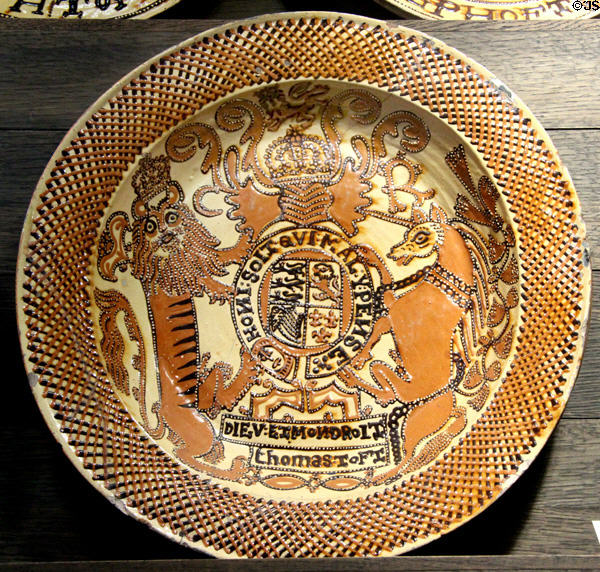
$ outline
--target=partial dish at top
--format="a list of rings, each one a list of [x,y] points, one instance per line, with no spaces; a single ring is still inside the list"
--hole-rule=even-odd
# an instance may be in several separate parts
[[[443,20],[502,20],[506,21],[523,20],[544,20],[581,19],[592,18],[600,13],[600,8],[593,9],[595,4],[591,1],[567,0],[376,0],[382,5],[403,15],[407,12],[424,19]]]
[[[0,17],[9,18],[82,18],[89,19],[130,18],[149,18],[178,3],[181,0],[0,0]]]

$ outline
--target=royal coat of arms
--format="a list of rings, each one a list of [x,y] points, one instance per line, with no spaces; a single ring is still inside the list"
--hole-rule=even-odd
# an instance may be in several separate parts
[[[427,116],[403,108],[402,101],[365,87],[341,88],[334,83],[295,82],[245,92],[216,107],[206,109],[179,126],[135,164],[105,218],[100,236],[94,288],[95,318],[102,333],[100,348],[115,389],[146,432],[182,463],[213,478],[262,488],[262,493],[325,488],[339,492],[388,484],[431,463],[467,431],[494,392],[513,343],[516,319],[518,269],[509,217],[494,183],[477,166],[474,154],[454,135],[432,141]],[[437,159],[446,178],[432,178],[425,165]]]

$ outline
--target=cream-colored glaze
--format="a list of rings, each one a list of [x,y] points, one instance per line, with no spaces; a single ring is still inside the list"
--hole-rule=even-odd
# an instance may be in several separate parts
[[[232,481],[225,476],[225,482],[230,488],[280,500],[305,500],[307,483],[314,489],[321,473],[328,479],[335,478],[361,479],[363,489],[369,490],[386,485],[384,476],[393,466],[389,441],[385,445],[386,462],[369,463],[369,448],[358,448],[359,464],[346,470],[329,467],[306,467],[306,463],[321,464],[323,454],[342,456],[356,457],[346,446],[372,445],[372,441],[347,443],[328,441],[328,450],[317,438],[287,439],[263,439],[268,428],[304,431],[323,423],[327,417],[338,422],[330,427],[360,428],[360,418],[372,420],[390,414],[395,398],[368,395],[379,387],[369,370],[372,363],[383,363],[394,369],[397,365],[389,356],[395,347],[394,334],[390,332],[379,339],[373,339],[369,357],[366,353],[346,371],[336,371],[312,380],[301,374],[283,380],[264,368],[255,373],[257,378],[239,397],[233,409],[223,407],[211,423],[215,434],[224,447],[224,460],[217,464],[221,469],[230,465],[237,456],[246,460],[253,479],[265,458],[288,456],[295,467],[263,468],[259,473],[261,481],[254,483]],[[373,246],[396,280],[406,279],[435,265],[439,254],[429,247],[427,257],[417,256],[407,265],[397,263],[388,255],[403,239],[414,207],[426,214],[433,204],[440,208],[452,219],[458,196],[466,191],[445,163],[445,156],[451,149],[468,143],[437,118],[421,108],[385,92],[338,82],[316,82],[305,90],[315,92],[324,103],[351,91],[362,93],[382,106],[369,125],[360,125],[348,118],[339,122],[341,157],[357,159],[352,150],[351,139],[357,135],[369,140],[376,125],[391,114],[408,112],[422,118],[432,136],[423,150],[413,154],[403,150],[400,139],[386,135],[387,159],[400,152],[407,156],[392,172],[396,190],[391,199],[384,189],[389,182],[382,173],[376,173],[368,179],[373,188],[367,194],[373,204],[363,212],[365,220],[357,223],[358,232],[343,241],[344,247],[361,244]],[[104,280],[96,268],[91,268],[92,286],[103,290],[115,288],[128,299],[141,331],[148,333],[143,342],[146,366],[143,398],[134,393],[116,388],[121,398],[141,426],[152,430],[160,425],[160,416],[151,413],[152,406],[163,401],[157,370],[156,345],[151,335],[152,323],[141,283],[130,271],[116,272],[117,284]],[[240,317],[232,319],[236,306],[236,294],[226,304],[215,303],[207,294],[194,297],[197,345],[198,352],[211,354],[206,364],[209,369],[219,363],[227,363],[235,373],[240,370],[243,324]],[[216,251],[234,247],[239,237],[236,227],[239,221],[226,218],[225,213],[233,211],[224,193],[212,192],[202,195],[202,204],[208,211],[206,216],[195,211],[195,219],[220,243]],[[201,188],[214,188],[215,180],[200,169],[205,156],[199,151],[197,155],[183,162],[169,161],[169,177],[180,184],[189,210],[194,212],[195,192]],[[465,395],[454,393],[453,412],[463,421],[460,412],[464,412],[464,427],[454,435],[451,430],[445,434],[449,445],[479,417],[481,408],[498,387],[497,382],[464,390]],[[138,161],[115,194],[101,224],[102,229],[116,213],[130,213],[135,192],[131,181],[140,170]],[[183,126],[208,125],[217,133],[223,150],[239,144],[240,133],[228,133],[214,122],[220,103],[209,106],[185,122]],[[270,146],[285,134],[290,125],[303,118],[295,114],[274,132],[265,132],[258,149],[260,167],[268,172],[264,157]],[[141,377],[132,365],[132,358],[139,351],[137,342],[130,340],[123,360],[132,384]],[[232,94],[232,99],[258,105],[264,100],[264,91],[245,89]],[[251,265],[250,260],[227,268],[227,274],[217,280],[234,288],[236,277]],[[452,376],[447,372],[436,386],[416,392],[410,401],[430,396],[459,374],[453,367]],[[318,140],[323,135],[317,114],[321,103],[313,109],[314,119],[304,117],[304,121],[311,124],[304,133]],[[468,166],[475,181],[485,174],[485,168],[474,151],[469,149]],[[236,438],[230,433],[234,427],[246,427],[244,418],[255,424],[255,438]],[[449,351],[452,335],[464,313],[459,310],[456,318],[449,318],[448,332],[441,341],[445,351]],[[164,157],[173,132],[168,133],[151,148],[150,157]],[[283,471],[299,484],[292,490],[273,486],[273,479]],[[473,234],[470,246],[473,258],[488,238],[487,228]],[[284,221],[265,229],[257,228],[262,237],[275,236],[283,229],[295,228]],[[160,431],[160,446],[178,459],[178,449],[169,438],[168,432]],[[281,103],[302,84],[296,83],[277,83]],[[320,327],[305,323],[307,345],[315,347]],[[358,492],[355,485],[349,490],[328,490],[330,498],[354,498]],[[326,228],[338,235],[345,235],[333,216],[329,221],[313,228]],[[498,197],[498,213],[503,220],[510,221],[510,215],[502,199]],[[425,369],[435,349],[433,343],[430,348],[421,348]],[[471,363],[465,364],[465,370],[476,368],[477,347],[472,347]],[[464,316],[481,337],[486,331],[470,317]],[[414,189],[422,194],[417,197],[402,188],[414,179]],[[292,425],[267,424],[266,419],[281,421],[293,417]],[[437,425],[451,424],[454,419],[449,410]],[[467,404],[476,394],[482,400],[478,410]],[[433,321],[441,320],[445,309],[436,305]],[[120,313],[118,327],[126,341],[126,326]],[[381,281],[372,266],[370,272],[375,289]],[[327,395],[327,403],[309,406],[320,395]],[[363,388],[356,387],[352,375],[358,375],[365,384]],[[415,438],[420,450],[432,439]],[[307,366],[305,358],[300,358],[296,367],[302,372]],[[517,324],[517,308],[513,308],[509,322]],[[502,369],[506,368],[507,358],[501,358],[497,365]],[[426,426],[421,431],[439,433],[434,426]],[[505,260],[517,255],[511,246]],[[265,289],[265,271],[261,275],[260,288]],[[412,285],[400,293],[403,297],[416,287]],[[502,242],[502,233],[492,232],[498,242]],[[412,470],[395,478],[409,479]],[[421,374],[412,371],[413,385]],[[294,230],[283,236],[294,241]],[[447,311],[455,312],[456,305],[450,302]],[[487,356],[487,367],[496,360],[492,356]],[[374,476],[366,476],[374,467],[379,467]],[[98,308],[94,305],[93,312],[98,325]],[[506,283],[502,289],[505,297],[510,288]],[[274,197],[276,186],[266,190]],[[348,325],[345,330],[347,336],[353,326]],[[340,317],[341,312],[334,310],[335,318]],[[332,173],[328,177],[333,180],[339,177]],[[404,208],[404,212],[395,212],[395,208]],[[212,216],[219,209],[223,215]],[[282,341],[281,333],[275,337]]]

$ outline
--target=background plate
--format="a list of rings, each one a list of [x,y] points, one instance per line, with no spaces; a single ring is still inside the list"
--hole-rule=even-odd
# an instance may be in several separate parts
[[[93,18],[97,19],[116,18],[149,18],[178,3],[179,0],[36,0],[0,0],[0,17],[11,18]]]
[[[591,9],[594,5],[588,4],[589,9],[586,10],[583,3],[577,3],[570,0],[523,0],[507,1],[485,0],[460,0],[456,2],[444,0],[376,0],[381,4],[400,13],[407,12],[426,19],[443,20],[536,20],[587,19],[598,15],[600,8]]]

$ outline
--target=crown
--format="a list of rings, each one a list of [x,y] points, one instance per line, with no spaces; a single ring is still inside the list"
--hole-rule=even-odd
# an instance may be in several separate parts
[[[272,142],[268,147],[265,154],[265,161],[271,177],[275,182],[290,183],[304,181],[308,178],[311,182],[326,180],[330,177],[333,160],[333,153],[327,142],[319,136],[303,134],[297,127],[292,126],[288,128],[286,135]]]
[[[146,202],[161,192],[165,190],[166,185],[171,180],[169,159],[165,156],[159,156],[154,158],[147,155],[140,160],[139,165],[132,178],[132,185],[139,201]]]

